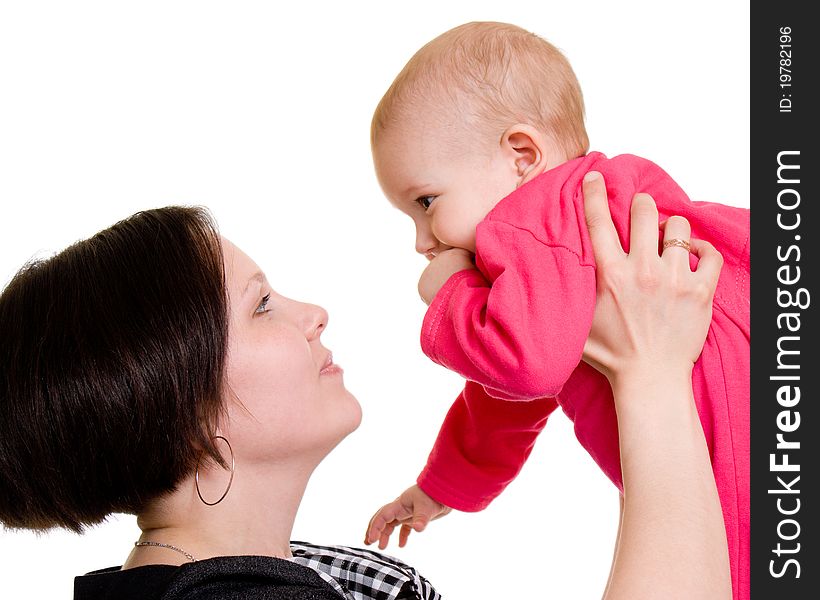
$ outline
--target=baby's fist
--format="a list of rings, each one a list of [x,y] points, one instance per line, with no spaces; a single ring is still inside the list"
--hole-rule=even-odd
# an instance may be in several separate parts
[[[441,252],[433,258],[423,272],[419,280],[418,287],[419,295],[428,306],[438,292],[452,275],[466,269],[474,269],[473,255],[469,251],[459,248],[451,248]]]

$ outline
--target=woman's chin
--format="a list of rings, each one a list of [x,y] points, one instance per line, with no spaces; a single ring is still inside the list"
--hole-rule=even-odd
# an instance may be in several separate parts
[[[353,401],[349,411],[345,413],[343,417],[337,419],[337,426],[333,428],[331,433],[325,438],[325,442],[321,451],[321,457],[320,461],[329,454],[351,434],[359,427],[362,417],[361,407],[356,399],[351,395],[350,397]]]
[[[334,398],[333,404],[324,411],[323,420],[327,428],[325,431],[329,434],[325,439],[331,443],[330,449],[334,448],[359,427],[362,420],[362,409],[360,404],[353,394],[346,390],[343,396]]]
[[[355,405],[356,409],[356,417],[355,424],[351,432],[357,430],[361,423],[363,415],[361,406],[356,399]]]
[[[362,419],[362,409],[360,404],[356,398],[352,393],[347,392],[348,399],[350,403],[348,418],[349,418],[348,429],[342,438],[346,437],[360,426]]]

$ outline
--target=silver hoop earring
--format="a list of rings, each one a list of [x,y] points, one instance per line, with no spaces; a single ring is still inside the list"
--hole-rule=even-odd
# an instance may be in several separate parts
[[[234,475],[235,467],[235,457],[231,446],[228,440],[222,436],[214,436],[213,440],[221,439],[227,444],[231,454],[231,462],[230,479],[227,487],[224,492],[218,500],[214,502],[209,502],[204,499],[199,488],[199,469],[201,457],[198,459],[195,474],[196,491],[202,503],[208,506],[213,506],[220,503],[227,495],[231,487]]]

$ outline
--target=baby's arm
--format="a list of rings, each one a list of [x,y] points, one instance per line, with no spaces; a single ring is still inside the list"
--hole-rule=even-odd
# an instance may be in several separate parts
[[[545,424],[548,416],[557,406],[555,400],[546,397],[529,402],[509,402],[488,396],[482,386],[469,381],[447,414],[425,468],[418,478],[417,485],[410,488],[394,501],[384,506],[371,518],[364,543],[379,541],[379,548],[384,549],[393,530],[401,524],[399,545],[404,546],[411,531],[423,531],[428,522],[445,515],[452,509],[471,512],[483,509],[497,496],[518,473],[532,450],[535,440]]]
[[[445,505],[461,511],[472,512],[484,509],[517,475],[531,452],[537,437],[545,425],[548,417],[558,407],[554,398],[541,398],[526,402],[513,402],[491,397],[482,386],[468,380],[463,391],[451,407],[442,425],[425,467],[417,480],[418,485],[429,495]]]
[[[534,237],[532,233],[501,222],[482,223],[482,244],[477,261],[478,270],[463,270],[450,277],[435,297],[425,317],[422,334],[422,348],[430,358],[469,379],[484,385],[493,396],[514,400],[530,399],[556,395],[580,361],[595,307],[595,264],[585,264],[576,252],[564,247],[548,245]]]

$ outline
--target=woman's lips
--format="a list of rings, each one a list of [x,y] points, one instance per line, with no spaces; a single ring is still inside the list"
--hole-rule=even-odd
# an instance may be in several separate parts
[[[340,374],[343,372],[342,368],[337,365],[333,363],[333,357],[332,353],[329,353],[324,365],[320,371],[320,375],[329,375]]]

